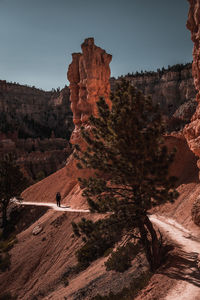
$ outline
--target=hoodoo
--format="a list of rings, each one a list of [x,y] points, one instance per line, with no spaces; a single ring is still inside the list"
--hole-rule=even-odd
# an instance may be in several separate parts
[[[107,52],[94,44],[94,38],[87,38],[81,46],[82,50],[82,53],[72,53],[72,62],[69,66],[67,76],[70,83],[70,95],[71,106],[73,114],[73,120],[75,125],[75,129],[72,134],[71,139],[71,143],[74,144],[79,142],[79,134],[80,126],[87,124],[88,117],[92,114],[96,116],[97,112],[96,103],[99,99],[99,97],[104,97],[105,101],[110,105],[112,104],[109,99],[110,93],[110,85],[109,81],[110,75],[110,69],[109,64],[112,58],[112,55],[105,53]]]

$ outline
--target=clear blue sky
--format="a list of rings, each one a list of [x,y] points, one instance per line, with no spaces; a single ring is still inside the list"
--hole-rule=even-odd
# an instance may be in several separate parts
[[[111,66],[112,76],[116,77],[129,72],[144,70],[151,70],[178,63],[184,63],[192,60],[192,43],[190,39],[190,34],[185,25],[189,6],[187,0],[0,0],[0,78],[42,88],[47,90],[68,84],[66,77],[67,68],[71,60],[71,52],[80,52],[80,45],[86,37],[94,37],[97,45],[113,55]]]

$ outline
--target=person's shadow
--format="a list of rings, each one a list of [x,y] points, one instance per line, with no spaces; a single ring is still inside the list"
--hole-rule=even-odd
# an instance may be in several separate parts
[[[68,206],[60,205],[60,208],[70,208],[69,204]]]

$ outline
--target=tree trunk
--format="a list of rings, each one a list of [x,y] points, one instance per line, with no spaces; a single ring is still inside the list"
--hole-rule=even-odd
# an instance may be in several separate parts
[[[147,215],[145,218],[145,226],[147,227],[149,234],[150,232],[151,240],[152,255],[153,265],[153,269],[156,270],[161,264],[163,259],[162,250],[162,246],[157,236],[157,234],[151,222],[148,217]]]
[[[138,221],[138,226],[140,233],[142,244],[143,244],[146,257],[150,266],[151,271],[152,269],[153,263],[152,259],[152,255],[151,246],[149,241],[147,235],[148,234],[143,222],[141,221],[142,220]]]
[[[160,242],[158,239],[155,229],[154,229],[152,224],[149,219],[148,216],[144,216],[143,218],[138,221],[138,226],[140,233],[142,243],[144,247],[145,253],[150,266],[151,271],[153,272],[161,265],[162,257],[161,247]]]
[[[2,211],[2,225],[3,229],[5,229],[7,225],[7,205],[3,204]]]

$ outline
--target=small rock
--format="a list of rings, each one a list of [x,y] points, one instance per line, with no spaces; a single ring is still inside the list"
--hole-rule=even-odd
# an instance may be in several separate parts
[[[200,254],[198,254],[197,259],[197,266],[200,272]]]
[[[33,235],[37,235],[43,230],[42,226],[38,225],[35,227],[34,228],[32,232]]]

